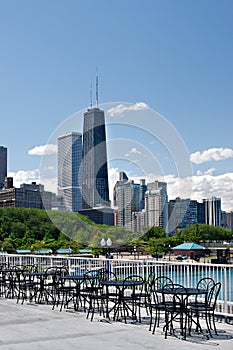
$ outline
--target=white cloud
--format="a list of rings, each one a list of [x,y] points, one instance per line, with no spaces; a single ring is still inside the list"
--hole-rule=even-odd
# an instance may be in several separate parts
[[[225,159],[229,158],[233,158],[233,149],[227,148],[211,148],[202,152],[198,151],[190,155],[190,161],[196,164],[199,164],[210,161],[216,161]]]
[[[57,177],[52,177],[54,178],[44,178],[40,179],[40,182],[43,186],[44,184],[44,189],[47,191],[49,191],[57,194]]]
[[[196,174],[197,176],[208,175],[212,175],[216,169],[215,168],[211,168],[203,172],[201,170],[197,170]]]
[[[55,144],[45,144],[47,145],[36,146],[28,151],[28,154],[31,155],[39,155],[37,156],[50,155],[56,153],[57,153],[57,145]]]
[[[115,107],[109,109],[107,112],[111,117],[113,117],[117,115],[121,114],[127,111],[136,111],[149,109],[148,105],[146,103],[142,102],[139,102],[134,104],[128,105],[120,104]]]
[[[16,187],[20,187],[20,184],[24,183],[28,183],[35,182],[39,183],[39,169],[36,169],[32,170],[21,170],[14,172],[9,172],[8,175],[9,177],[13,177],[14,186]]]
[[[141,154],[141,151],[140,151],[135,147],[131,148],[125,155],[127,157],[128,157],[133,154]]]

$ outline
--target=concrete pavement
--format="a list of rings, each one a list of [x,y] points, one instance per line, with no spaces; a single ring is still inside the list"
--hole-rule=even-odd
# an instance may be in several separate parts
[[[72,349],[89,350],[97,350],[101,349],[114,350],[120,349],[125,350],[163,349],[172,350],[177,347],[181,350],[196,350],[208,344],[208,349],[232,350],[233,326],[225,323],[216,323],[220,334],[212,339],[208,340],[202,335],[197,335],[190,337],[185,341],[175,337],[170,336],[165,340],[161,326],[153,336],[148,330],[149,317],[145,317],[141,324],[135,323],[113,322],[107,323],[99,316],[95,316],[93,322],[86,318],[86,314],[82,312],[75,312],[71,310],[64,310],[60,313],[59,309],[52,310],[50,305],[39,305],[24,303],[23,305],[17,304],[15,300],[0,298],[0,350],[48,350],[68,350]]]

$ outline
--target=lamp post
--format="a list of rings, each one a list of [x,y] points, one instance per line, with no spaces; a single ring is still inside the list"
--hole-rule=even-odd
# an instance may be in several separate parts
[[[112,245],[112,241],[109,237],[105,242],[105,240],[103,237],[100,242],[101,247],[105,249],[106,245],[107,246],[106,257],[109,257],[111,250],[110,250]]]
[[[170,262],[171,249],[171,245],[169,243],[168,247],[169,251],[169,260]]]
[[[107,250],[105,255],[107,260],[106,261],[106,277],[108,278],[110,271],[111,273],[111,268],[110,261],[107,259],[111,258],[110,254],[111,250],[110,250],[112,245],[112,241],[109,237],[105,242],[105,240],[103,237],[100,242],[101,247],[105,249],[106,245],[107,246]]]

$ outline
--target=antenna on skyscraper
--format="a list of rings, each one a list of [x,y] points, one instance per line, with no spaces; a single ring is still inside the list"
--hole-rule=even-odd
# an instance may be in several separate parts
[[[98,71],[96,67],[96,106],[98,109]]]
[[[92,82],[91,80],[90,87],[90,107],[92,110]]]

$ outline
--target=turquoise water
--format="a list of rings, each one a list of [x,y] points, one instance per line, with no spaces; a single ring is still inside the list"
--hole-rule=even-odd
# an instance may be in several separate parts
[[[175,282],[173,283],[178,283],[183,285],[186,286],[195,287],[200,279],[204,277],[211,277],[213,278],[215,282],[221,282],[222,286],[221,285],[221,290],[219,296],[219,300],[224,300],[224,296],[226,292],[227,299],[228,301],[233,302],[233,269],[227,269],[225,273],[226,275],[225,277],[224,274],[222,270],[217,269],[213,267],[213,268],[208,269],[208,273],[203,271],[202,275],[201,273],[200,275],[200,271],[193,271],[189,273],[189,277],[188,279],[187,272],[188,271],[178,271],[180,272],[172,271],[166,271],[166,276],[170,278]]]

